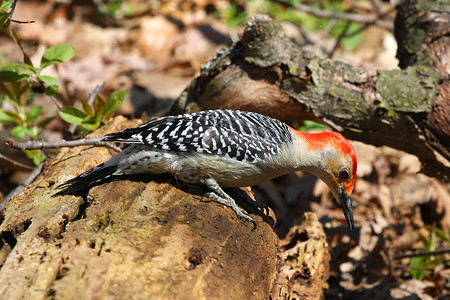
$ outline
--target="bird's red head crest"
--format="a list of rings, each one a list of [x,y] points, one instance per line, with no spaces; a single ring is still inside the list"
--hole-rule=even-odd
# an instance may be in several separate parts
[[[307,141],[308,149],[313,151],[316,150],[322,150],[330,146],[338,150],[339,153],[345,156],[348,156],[351,162],[351,169],[348,171],[351,172],[351,182],[345,185],[346,191],[350,194],[353,189],[355,181],[357,168],[357,160],[355,151],[352,145],[345,137],[338,133],[334,132],[305,133],[299,132],[297,130],[297,134],[301,135],[302,138]]]

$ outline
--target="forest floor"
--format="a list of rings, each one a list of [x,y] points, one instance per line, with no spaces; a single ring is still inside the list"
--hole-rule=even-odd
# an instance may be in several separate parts
[[[357,181],[353,195],[356,231],[349,231],[339,206],[331,196],[326,185],[309,174],[289,174],[254,188],[256,199],[267,204],[274,210],[278,221],[275,230],[282,241],[291,226],[299,223],[303,211],[314,211],[324,226],[331,252],[329,287],[325,293],[326,299],[448,299],[450,287],[449,251],[450,243],[450,185],[419,173],[421,164],[415,156],[387,147],[376,147],[352,140],[358,159]],[[46,70],[46,75],[57,76],[60,89],[57,97],[66,105],[79,105],[79,98],[86,99],[98,84],[106,82],[102,96],[120,89],[129,90],[128,96],[117,113],[132,117],[162,115],[194,77],[199,74],[200,68],[220,49],[229,45],[241,35],[244,26],[230,26],[231,21],[206,13],[213,3],[217,11],[228,9],[226,1],[194,1],[166,3],[156,8],[137,0],[133,14],[126,17],[99,16],[96,6],[75,0],[69,5],[58,5],[51,1],[20,1],[14,14],[15,20],[35,20],[30,24],[12,24],[27,53],[37,66],[46,48],[61,43],[70,43],[78,52],[73,59]],[[331,58],[341,60],[353,65],[376,70],[397,69],[396,43],[392,33],[384,29],[370,27],[363,32],[358,46],[349,52],[339,46]],[[21,163],[0,162],[0,200],[25,179],[34,165],[23,157],[0,148],[0,152]],[[282,23],[289,36],[310,51],[323,58],[335,44],[337,40],[323,32],[307,32],[290,23]],[[22,53],[6,29],[0,32],[0,67],[9,62],[23,62]],[[41,134],[42,138],[53,141],[61,140],[65,122],[56,117]],[[56,115],[57,109],[47,95],[33,98],[29,105],[42,105],[48,115]],[[434,250],[447,249],[446,253],[410,257],[414,252]],[[11,127],[1,125],[0,142],[10,139],[8,133]],[[124,1],[132,5],[135,1]]]

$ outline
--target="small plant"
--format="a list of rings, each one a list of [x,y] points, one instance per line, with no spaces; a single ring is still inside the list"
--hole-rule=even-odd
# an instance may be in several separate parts
[[[2,28],[6,26],[8,24],[6,24],[10,16],[10,12],[8,12],[6,11],[12,8],[12,3],[9,1],[1,1],[0,8],[0,23]]]
[[[51,47],[44,52],[39,66],[35,67],[28,56],[24,51],[21,43],[14,31],[12,29],[10,34],[24,54],[24,63],[10,63],[0,69],[0,104],[8,104],[0,106],[0,123],[14,125],[10,135],[17,140],[34,140],[42,130],[55,116],[49,116],[37,119],[46,113],[42,106],[30,106],[30,102],[35,97],[37,93],[43,93],[47,95],[52,96],[58,92],[57,79],[54,77],[41,74],[44,69],[52,65],[69,60],[76,54],[75,48],[68,44],[62,44]],[[24,151],[37,165],[45,158],[36,150]]]
[[[444,262],[444,257],[441,255],[429,255],[425,256],[421,256],[412,258],[410,262],[411,274],[414,279],[422,280],[428,276],[435,267]],[[425,227],[430,233],[429,237],[420,236],[424,246],[423,250],[431,252],[436,250],[436,243],[438,237],[443,241],[450,245],[450,231],[448,235],[443,231],[441,229],[426,225]]]
[[[75,48],[68,44],[62,44],[51,47],[44,52],[39,66],[35,67],[24,50],[20,41],[12,29],[11,35],[21,50],[24,56],[24,63],[10,63],[0,69],[0,123],[13,126],[10,136],[19,141],[34,141],[38,135],[56,115],[45,116],[44,107],[37,105],[32,105],[32,101],[37,94],[45,94],[51,97],[58,107],[58,112],[62,119],[71,124],[81,125],[80,130],[83,134],[90,133],[105,123],[121,105],[126,96],[127,91],[118,91],[111,93],[106,100],[97,95],[91,104],[81,98],[81,110],[72,106],[62,108],[61,104],[53,97],[58,91],[57,78],[50,76],[42,75],[42,71],[49,66],[66,61],[75,56],[76,52]],[[37,165],[46,158],[39,150],[23,150],[26,154]]]
[[[16,124],[10,134],[17,139],[22,139],[26,136],[34,139],[44,126],[51,121],[53,117],[46,118],[36,123],[38,116],[43,113],[43,106],[33,106],[29,108],[27,106],[36,93],[33,89],[40,90],[51,97],[58,92],[57,79],[51,76],[41,75],[42,70],[51,65],[68,60],[74,56],[76,52],[72,45],[62,44],[48,48],[44,53],[39,67],[34,67],[29,59],[24,64],[15,63],[11,63],[0,69],[0,81],[4,81],[0,84],[0,101],[6,101],[10,104],[11,110],[0,108],[0,123],[7,124]]]
[[[326,125],[310,120],[304,120],[302,125],[300,126],[299,131],[304,132],[312,132],[310,131],[318,132],[326,130],[328,128]]]
[[[81,98],[82,110],[72,106],[66,107],[60,110],[59,113],[62,119],[69,123],[80,125],[80,129],[83,134],[87,134],[95,130],[106,122],[120,106],[124,100],[127,94],[127,92],[123,90],[119,90],[110,94],[106,101],[101,97],[97,95],[94,99],[93,104],[89,105],[86,100],[82,99]]]
[[[228,7],[224,10],[221,12],[223,19],[224,17],[225,22],[229,28],[232,28],[243,25],[247,21],[248,17],[248,13],[246,11],[244,6],[241,6],[235,3],[230,3]]]

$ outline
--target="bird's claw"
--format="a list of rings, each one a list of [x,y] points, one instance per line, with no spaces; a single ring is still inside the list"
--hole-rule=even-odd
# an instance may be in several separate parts
[[[249,214],[243,209],[237,206],[235,202],[228,201],[227,199],[222,198],[215,193],[213,192],[207,192],[202,196],[201,200],[202,202],[204,198],[209,198],[213,199],[217,202],[225,205],[233,209],[237,216],[241,219],[245,221],[250,222],[254,225],[253,230],[257,228],[257,224]]]
[[[232,207],[234,211],[235,211],[239,218],[243,219],[244,221],[251,222],[253,225],[253,229],[251,230],[255,230],[257,228],[257,224],[252,217],[249,216],[247,212],[240,208],[236,206],[237,210],[233,207]]]

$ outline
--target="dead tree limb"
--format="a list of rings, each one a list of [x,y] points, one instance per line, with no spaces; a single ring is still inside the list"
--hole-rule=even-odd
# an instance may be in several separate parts
[[[374,71],[348,65],[342,62],[319,58],[312,53],[305,51],[287,37],[282,28],[265,16],[256,16],[248,25],[241,40],[218,53],[215,58],[203,66],[201,75],[188,86],[173,107],[171,113],[190,112],[202,109],[231,108],[261,112],[286,121],[308,119],[323,122],[352,139],[379,146],[386,145],[411,153],[419,157],[424,173],[447,180],[450,173],[450,134],[449,73],[449,47],[448,12],[434,12],[419,20],[427,26],[414,53],[405,54],[401,43],[399,52],[402,70]],[[395,26],[407,27],[411,20],[403,20],[401,9]],[[415,31],[405,32],[395,29],[403,39],[409,42],[408,35],[417,35]],[[405,10],[417,19],[421,12],[412,10],[404,3]]]

